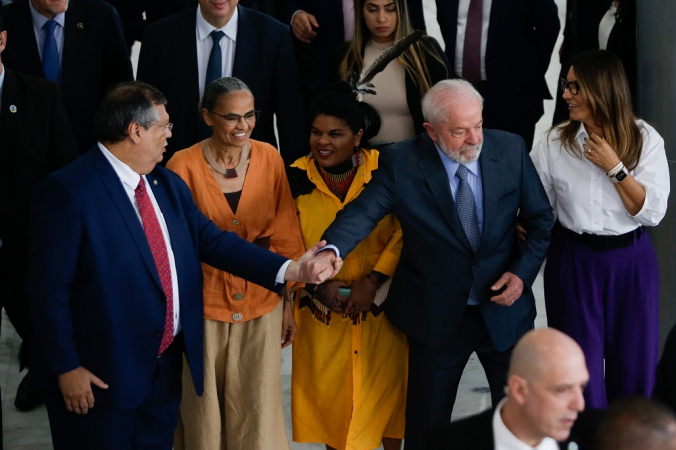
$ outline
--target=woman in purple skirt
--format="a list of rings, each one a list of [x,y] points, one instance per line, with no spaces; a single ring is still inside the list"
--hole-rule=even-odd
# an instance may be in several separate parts
[[[631,98],[625,73],[619,59],[612,52],[597,50],[580,55],[574,59],[565,79],[561,80],[564,99],[568,106],[570,120],[552,128],[531,154],[557,218],[545,270],[545,300],[549,325],[571,335],[584,350],[591,379],[584,395],[589,406],[602,408],[617,398],[629,395],[649,396],[653,389],[655,369],[658,361],[658,314],[659,272],[655,252],[644,227],[657,225],[665,215],[670,184],[664,141],[652,126],[633,116]]]

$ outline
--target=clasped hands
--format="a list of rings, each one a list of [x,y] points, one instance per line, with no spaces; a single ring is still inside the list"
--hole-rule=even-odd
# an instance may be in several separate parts
[[[285,281],[295,281],[314,284],[320,284],[336,275],[342,266],[343,260],[337,256],[333,250],[327,250],[317,254],[317,252],[326,245],[326,241],[320,241],[310,249],[299,259],[290,263],[285,274]]]

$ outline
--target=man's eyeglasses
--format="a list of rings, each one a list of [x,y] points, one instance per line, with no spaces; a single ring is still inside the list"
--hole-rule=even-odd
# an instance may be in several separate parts
[[[227,125],[231,127],[235,127],[239,124],[240,120],[244,119],[247,124],[251,125],[255,124],[260,115],[260,110],[254,110],[249,112],[243,116],[235,114],[224,115],[217,113],[213,111],[208,111],[211,113],[221,117],[225,120]]]
[[[155,124],[163,128],[164,128],[165,133],[168,133],[172,131],[174,124],[170,122],[163,124],[156,122],[151,122],[149,123]]]
[[[564,92],[569,89],[571,94],[574,95],[578,94],[578,93],[580,89],[580,85],[578,81],[572,81],[568,82],[566,79],[562,78],[560,80],[560,88],[562,92]]]

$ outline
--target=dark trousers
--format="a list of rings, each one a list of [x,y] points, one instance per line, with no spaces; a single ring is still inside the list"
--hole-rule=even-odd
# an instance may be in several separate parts
[[[464,369],[472,353],[476,352],[487,376],[493,405],[497,404],[504,396],[504,388],[506,384],[511,349],[501,352],[496,351],[491,341],[479,306],[468,306],[464,315],[458,340],[451,345],[441,349],[431,348],[409,340],[409,372],[406,417],[405,442],[405,450],[422,450],[425,434],[430,429],[450,422],[459,383]]]
[[[578,241],[577,234],[557,224],[553,231],[544,276],[545,300],[549,326],[561,330],[576,340],[584,352],[591,380],[583,393],[588,407],[604,408],[615,399],[631,395],[648,396],[652,393],[659,354],[659,270],[655,253],[649,236],[640,229],[634,230],[634,242],[623,248],[596,250]]]
[[[180,346],[172,344],[157,361],[153,387],[141,405],[133,409],[126,410],[107,407],[98,403],[86,414],[77,414],[66,409],[64,400],[58,388],[47,390],[46,402],[53,442],[55,450],[171,450],[173,446],[173,435],[178,422],[181,393],[182,355]],[[101,390],[93,387],[95,397]]]

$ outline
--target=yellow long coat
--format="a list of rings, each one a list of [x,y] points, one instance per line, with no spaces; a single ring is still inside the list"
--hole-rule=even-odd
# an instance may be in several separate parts
[[[327,444],[337,449],[364,450],[379,447],[383,437],[404,438],[408,348],[405,336],[393,327],[382,313],[383,305],[376,305],[357,323],[334,313],[329,317],[312,301],[303,302],[296,299],[294,310],[298,331],[293,347],[292,390],[292,411],[293,439],[297,442],[315,442]],[[306,171],[309,179],[316,187],[311,193],[298,196],[295,201],[306,249],[316,243],[341,209],[360,194],[378,166],[378,151],[361,149],[359,153],[363,159],[344,201],[340,201],[327,187],[311,157],[300,158],[292,166]],[[349,282],[364,277],[373,270],[392,276],[397,265],[402,247],[402,231],[394,215],[388,215],[378,224],[377,228],[348,255],[344,259],[344,266],[334,279]]]

